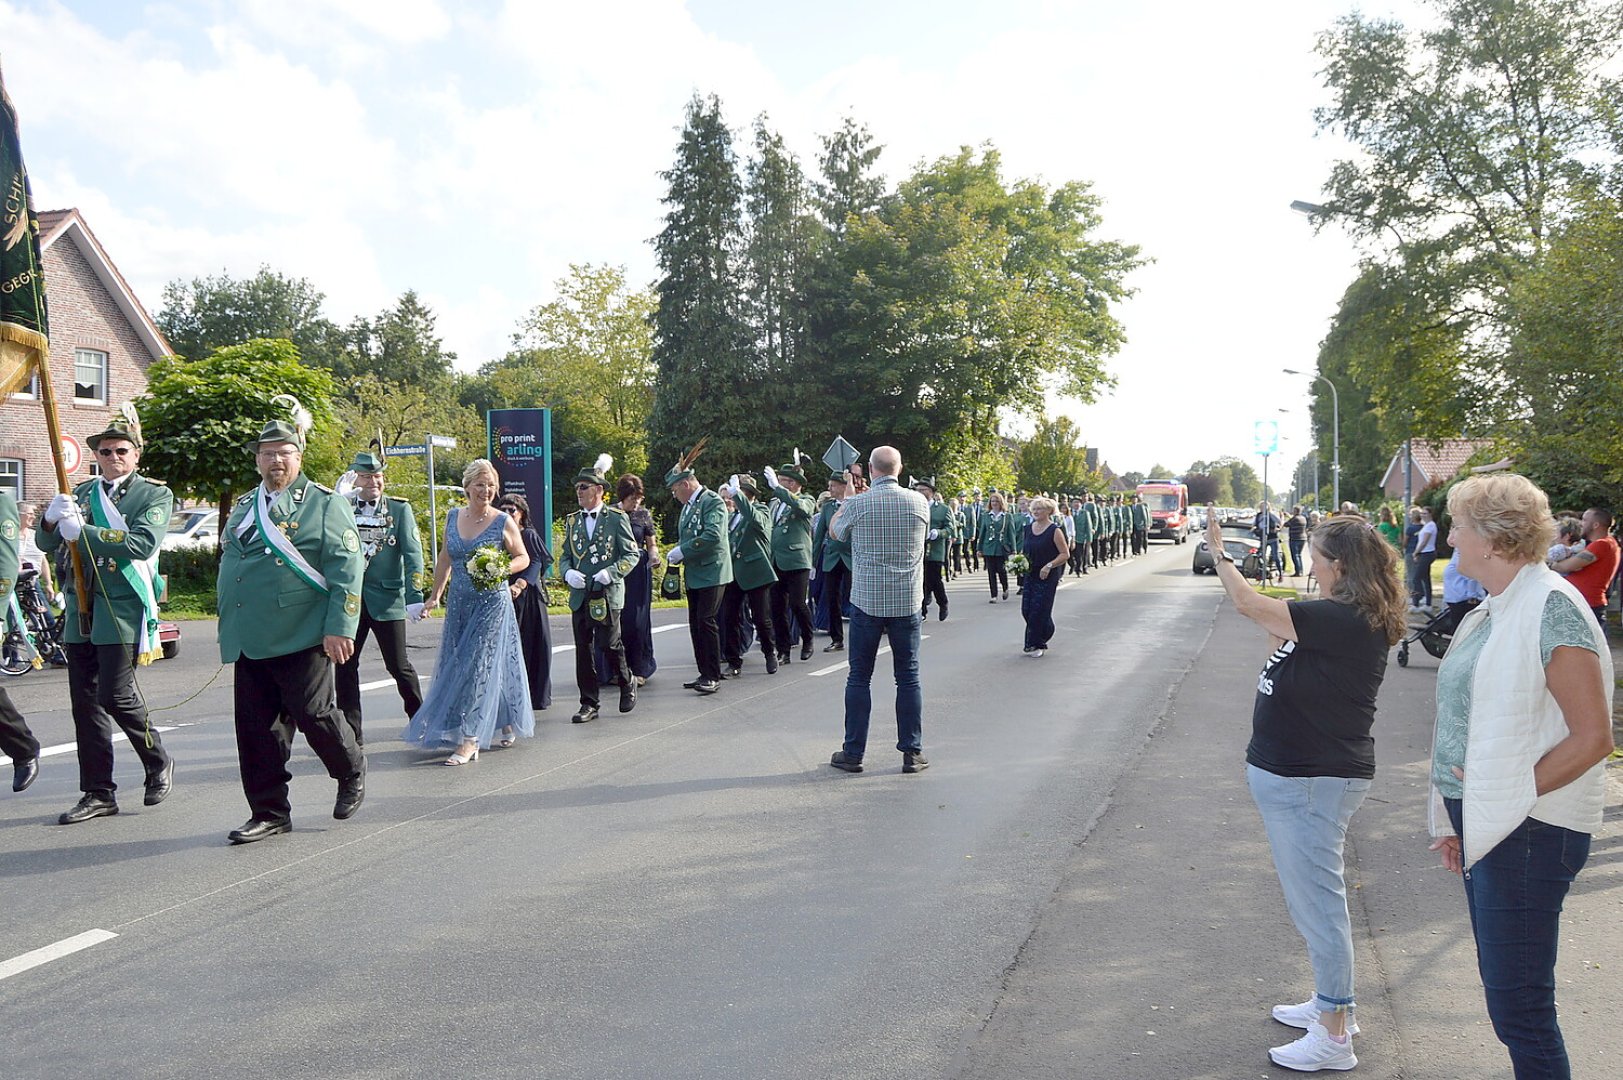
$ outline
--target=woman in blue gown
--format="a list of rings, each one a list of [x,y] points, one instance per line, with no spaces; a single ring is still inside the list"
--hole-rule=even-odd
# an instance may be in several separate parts
[[[534,726],[527,677],[514,611],[505,577],[492,589],[476,588],[465,566],[469,558],[480,546],[504,547],[511,558],[511,572],[524,571],[529,559],[516,521],[491,505],[500,484],[491,462],[479,458],[468,465],[463,478],[470,505],[448,513],[443,542],[436,560],[433,586],[425,607],[436,608],[450,586],[450,597],[438,659],[428,695],[406,729],[405,740],[429,747],[454,742],[458,747],[443,763],[460,766],[476,759],[481,748],[487,748],[497,727],[504,728],[504,742],[518,736],[533,736]]]

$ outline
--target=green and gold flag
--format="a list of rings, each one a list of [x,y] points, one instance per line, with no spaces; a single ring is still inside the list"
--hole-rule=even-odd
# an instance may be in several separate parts
[[[48,321],[45,288],[39,245],[39,228],[20,144],[17,115],[0,74],[0,185],[4,185],[0,205],[0,398],[21,388],[39,371],[48,352]]]

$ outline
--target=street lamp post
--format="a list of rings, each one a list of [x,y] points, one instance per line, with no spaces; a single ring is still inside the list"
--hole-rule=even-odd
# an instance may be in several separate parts
[[[1335,384],[1324,375],[1315,373],[1314,378],[1325,383],[1331,389],[1333,410],[1333,453],[1332,472],[1333,494],[1333,512],[1339,512],[1341,505],[1339,494],[1339,396]],[[1306,373],[1295,369],[1283,368],[1284,373],[1297,375]]]

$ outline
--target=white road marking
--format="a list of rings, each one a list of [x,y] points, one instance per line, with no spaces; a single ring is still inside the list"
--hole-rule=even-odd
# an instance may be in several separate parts
[[[811,677],[820,677],[849,667],[849,660],[834,665],[808,673]],[[892,652],[891,647],[887,645],[879,649],[876,656]],[[929,639],[930,635],[921,635],[921,642]]]
[[[678,629],[686,628],[686,623],[681,623],[656,627],[651,630],[651,634],[657,634]],[[573,644],[553,646],[552,653],[556,654],[569,651],[574,651],[575,647]]]
[[[5,961],[0,961],[0,981],[11,977],[103,942],[117,938],[117,934],[106,930],[92,929]]]
[[[42,758],[75,752],[77,748],[76,742],[46,747],[42,748],[38,756]],[[154,726],[152,730],[156,733],[162,733],[171,731],[181,727],[192,726],[187,723],[167,726]],[[128,737],[121,731],[115,731],[112,737],[115,742],[121,740],[128,742]],[[0,756],[0,766],[8,765],[13,763],[9,757]],[[388,685],[393,685],[392,679]]]

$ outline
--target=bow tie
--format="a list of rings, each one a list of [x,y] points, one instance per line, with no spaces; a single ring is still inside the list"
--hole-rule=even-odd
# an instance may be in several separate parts
[[[585,513],[588,520],[595,520],[598,515],[598,511],[589,511]]]

